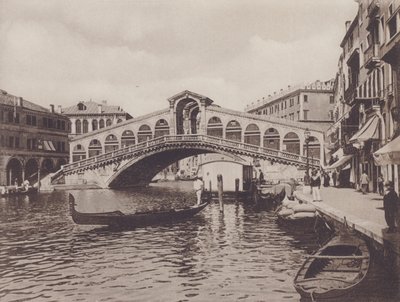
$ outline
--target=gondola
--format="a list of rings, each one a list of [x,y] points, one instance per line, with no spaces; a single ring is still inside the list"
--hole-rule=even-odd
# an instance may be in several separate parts
[[[0,193],[0,196],[3,197],[11,196],[28,195],[35,194],[38,192],[38,188],[34,187],[30,187],[27,189],[26,189],[22,187],[17,188],[13,187],[12,189],[8,189],[5,193]]]
[[[173,209],[166,211],[161,211],[139,212],[132,214],[125,214],[120,211],[93,213],[86,213],[78,212],[75,208],[75,199],[74,197],[70,192],[69,197],[70,212],[73,220],[76,224],[89,225],[103,225],[117,227],[131,228],[142,227],[185,219],[190,218],[204,209],[209,203],[211,199],[209,198],[205,199],[204,202],[199,205],[183,209]]]
[[[304,298],[310,299],[314,301],[322,299],[336,298],[349,293],[360,287],[367,274],[369,269],[370,257],[367,245],[363,240],[347,233],[335,237],[320,249],[313,255],[309,255],[296,275],[294,281],[295,288],[300,294]]]

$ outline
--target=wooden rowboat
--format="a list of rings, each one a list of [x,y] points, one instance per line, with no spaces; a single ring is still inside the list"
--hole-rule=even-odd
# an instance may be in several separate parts
[[[314,301],[322,299],[335,298],[349,293],[360,287],[368,272],[370,260],[369,252],[364,240],[348,234],[335,237],[313,255],[309,256],[300,269],[295,277],[294,282],[295,289],[299,292],[302,297]]]
[[[202,210],[210,203],[210,199],[207,200],[199,205],[183,209],[173,209],[166,211],[139,212],[132,214],[125,214],[120,211],[93,213],[86,213],[78,212],[75,208],[75,199],[73,195],[69,193],[69,198],[70,212],[73,220],[76,224],[91,225],[105,225],[117,227],[131,228],[142,227],[185,219],[189,218],[200,212]]]

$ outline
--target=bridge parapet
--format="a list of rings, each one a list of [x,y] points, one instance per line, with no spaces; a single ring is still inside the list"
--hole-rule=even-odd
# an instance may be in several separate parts
[[[167,135],[126,147],[110,152],[86,159],[69,164],[63,166],[63,174],[71,174],[76,173],[81,170],[95,168],[100,165],[107,165],[116,163],[124,159],[130,158],[148,153],[153,153],[158,150],[177,150],[183,148],[203,149],[206,153],[212,152],[225,151],[235,154],[247,156],[255,158],[271,160],[297,166],[305,166],[307,161],[307,157],[301,155],[244,143],[232,140],[228,140],[223,138],[205,135]],[[321,162],[317,159],[309,159],[310,166],[318,167]]]

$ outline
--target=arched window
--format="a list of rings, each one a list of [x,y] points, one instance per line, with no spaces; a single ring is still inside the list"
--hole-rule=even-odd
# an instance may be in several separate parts
[[[170,132],[168,123],[165,119],[161,119],[157,121],[155,127],[155,131],[154,135],[155,139],[157,137],[168,135],[169,135]]]
[[[80,120],[76,120],[75,125],[76,130],[76,134],[81,134],[82,132],[82,127],[81,122]]]
[[[255,124],[251,124],[249,125],[248,125],[245,131],[244,137],[244,141],[245,143],[255,145],[260,146],[260,131],[257,125]]]
[[[105,127],[105,123],[103,119],[100,119],[99,123],[99,127],[100,129]]]
[[[14,185],[16,179],[19,186],[22,182],[22,164],[20,160],[16,158],[11,158],[13,159],[10,159],[6,167],[7,186],[8,185]]]
[[[231,120],[227,125],[226,130],[226,139],[232,140],[240,142],[241,141],[242,129],[240,123],[235,120]]]
[[[320,159],[320,145],[319,141],[316,137],[312,136],[309,137],[308,150],[308,157],[311,158],[316,159]],[[307,156],[307,149],[306,151],[307,146],[306,143],[304,143],[303,148],[303,152],[304,156]]]
[[[300,142],[299,138],[297,134],[293,132],[290,132],[286,134],[283,140],[283,151],[284,151],[296,154],[300,154]]]
[[[121,123],[123,120],[119,118],[117,121],[117,123]]]
[[[107,127],[112,125],[112,120],[111,119],[107,119],[106,121],[106,125]]]
[[[97,130],[98,128],[98,122],[95,118],[92,122],[92,127],[93,131]]]
[[[138,132],[138,143],[152,139],[152,133],[151,129],[148,125],[144,124],[146,125],[141,125]]]
[[[102,146],[99,140],[95,139],[94,139],[90,142],[89,146],[88,155],[89,158],[92,157],[102,154]]]
[[[280,136],[278,131],[274,128],[270,128],[265,131],[263,139],[263,146],[266,148],[278,150],[280,149]]]
[[[82,125],[83,123],[83,133],[88,133],[88,121],[85,119],[84,118]]]
[[[213,117],[209,119],[207,126],[207,135],[218,137],[223,137],[223,126],[220,118],[218,117]]]
[[[72,159],[73,162],[79,161],[85,159],[86,159],[86,151],[82,145],[80,143],[73,148]]]
[[[111,152],[117,149],[119,149],[119,144],[118,140],[116,136],[112,134],[111,134],[107,136],[105,140],[105,153]]]
[[[121,139],[121,148],[131,145],[134,145],[135,143],[135,136],[133,132],[134,131],[129,130],[125,130],[122,134]]]

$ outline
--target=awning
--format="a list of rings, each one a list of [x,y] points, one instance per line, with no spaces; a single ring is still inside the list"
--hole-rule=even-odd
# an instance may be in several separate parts
[[[44,150],[49,151],[56,151],[55,147],[54,146],[52,141],[50,141],[44,140],[43,142]]]
[[[333,170],[341,167],[348,163],[351,159],[352,159],[353,155],[345,155],[342,157],[337,161],[330,166],[324,169],[326,170]]]
[[[383,165],[394,164],[399,165],[400,163],[400,136],[399,136],[393,140],[374,153],[374,157],[376,165],[380,166]]]
[[[379,123],[379,117],[375,115],[369,119],[356,134],[353,135],[350,140],[350,143],[362,143],[370,139],[379,139],[379,127],[378,129]]]

